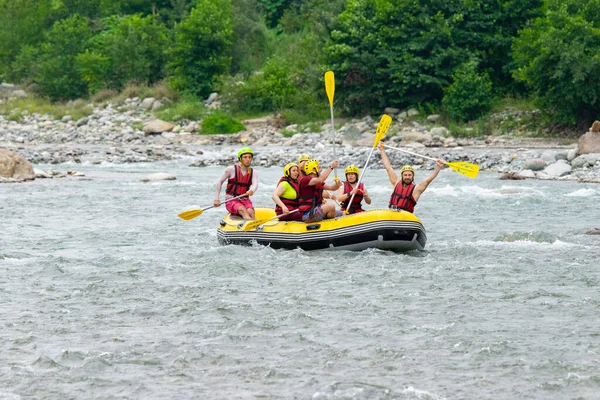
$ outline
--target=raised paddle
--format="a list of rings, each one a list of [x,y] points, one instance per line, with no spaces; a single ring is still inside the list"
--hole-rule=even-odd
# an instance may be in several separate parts
[[[391,124],[392,120],[390,116],[385,113],[381,118],[379,124],[377,128],[374,142],[373,147],[370,152],[364,167],[363,168],[363,173],[359,177],[356,187],[359,186],[364,176],[370,159],[374,151],[378,144],[385,135],[389,128]],[[353,194],[350,199],[348,203],[348,208],[345,210],[345,214],[349,214],[350,204],[351,206],[355,194]]]
[[[470,178],[476,178],[480,169],[478,165],[466,162],[443,162],[447,165],[452,169],[460,174]],[[409,154],[436,161],[438,161],[434,158],[419,154],[399,148],[394,147],[384,144],[385,147],[390,149],[397,150]]]
[[[298,211],[298,209],[294,209],[294,210],[278,215],[275,216],[269,219],[258,220],[247,222],[243,229],[245,231],[255,230],[260,226],[266,223],[279,218],[283,216],[288,215],[294,213]]]
[[[331,121],[333,141],[333,159],[336,160],[336,139],[334,123],[333,102],[334,98],[335,86],[335,82],[334,75],[333,71],[329,71],[324,74],[326,92],[329,100],[330,108]],[[334,181],[339,179],[337,175],[335,168],[334,171]]]
[[[185,211],[177,215],[182,219],[187,220],[189,220],[193,219],[201,215],[204,211],[216,207],[213,205],[209,206],[202,209],[196,209]],[[230,201],[238,199],[242,197],[247,196],[247,194],[243,194],[236,197],[231,198],[224,201],[220,204],[223,204]]]

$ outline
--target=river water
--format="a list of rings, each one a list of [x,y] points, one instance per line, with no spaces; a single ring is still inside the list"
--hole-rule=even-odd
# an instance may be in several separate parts
[[[545,181],[499,181],[499,175],[483,172],[473,181],[446,168],[422,197],[415,211],[427,229],[428,243],[424,252],[400,254],[375,250],[360,252],[314,252],[275,250],[265,247],[218,246],[216,229],[224,208],[208,210],[191,222],[177,219],[178,212],[212,204],[215,182],[223,168],[190,168],[186,159],[178,162],[124,165],[80,165],[36,166],[43,169],[78,169],[88,176],[0,185],[0,399],[203,399],[600,399],[600,274],[599,270],[600,236],[583,234],[587,229],[600,228],[600,185]],[[372,207],[385,207],[392,189],[383,170],[369,170],[364,181],[374,200]],[[271,205],[270,195],[282,171],[278,168],[258,169],[262,184],[254,198],[255,205]],[[154,172],[173,172],[178,180],[143,184],[138,180]],[[417,171],[417,181],[429,172]]]

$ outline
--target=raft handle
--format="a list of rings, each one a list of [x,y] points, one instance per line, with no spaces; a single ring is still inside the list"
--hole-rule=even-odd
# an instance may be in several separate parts
[[[220,226],[223,227],[227,224],[223,219],[220,223]]]
[[[306,226],[306,230],[316,230],[320,228],[320,224],[311,224]]]

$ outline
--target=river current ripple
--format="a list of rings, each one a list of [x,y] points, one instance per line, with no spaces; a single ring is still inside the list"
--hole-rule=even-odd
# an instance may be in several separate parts
[[[600,236],[586,235],[585,230],[600,227],[600,185],[550,181],[500,181],[497,174],[482,172],[475,181],[445,169],[422,197],[416,211],[427,230],[428,242],[424,252],[400,254],[375,250],[360,252],[314,252],[274,250],[267,247],[218,246],[216,229],[224,210],[215,208],[188,222],[176,217],[182,211],[211,204],[220,167],[189,168],[189,161],[128,165],[77,165],[88,176],[0,185],[0,399],[163,399],[168,398],[267,399],[598,399],[600,391],[600,274],[599,270]],[[369,170],[364,181],[374,200],[373,207],[386,207],[391,188],[384,170]],[[271,206],[270,195],[281,172],[279,168],[258,169],[262,183],[253,203]],[[177,180],[142,184],[138,179],[162,170],[177,175]],[[65,170],[73,165],[45,166]],[[417,171],[417,181],[429,172]]]

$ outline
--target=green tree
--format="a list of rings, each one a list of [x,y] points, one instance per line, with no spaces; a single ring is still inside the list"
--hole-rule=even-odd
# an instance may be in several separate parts
[[[17,77],[12,74],[10,66],[15,60],[22,49],[26,46],[37,46],[43,41],[45,31],[51,27],[59,10],[59,8],[54,0],[0,0],[0,75],[4,75],[11,79],[17,79],[22,77]]]
[[[171,72],[171,83],[173,87],[203,97],[207,96],[212,90],[214,79],[219,75],[227,72],[231,64],[232,28],[230,21],[231,9],[231,0],[200,0],[187,18],[175,27],[175,42],[169,53],[169,62],[168,67]]]
[[[463,122],[475,119],[483,115],[489,111],[493,102],[492,83],[488,73],[482,73],[478,71],[478,63],[475,61],[470,61],[465,63],[455,70],[453,77],[453,82],[449,87],[444,90],[445,94],[443,100],[443,105],[447,112],[456,120]]]
[[[271,54],[272,51],[269,39],[269,33],[257,0],[234,0],[232,3],[231,22],[232,26],[232,48],[231,52],[232,56],[231,73],[235,74],[241,72],[251,72],[259,69],[265,62]]]
[[[87,42],[92,35],[91,29],[88,20],[78,15],[74,15],[68,18],[55,23],[46,36],[46,41],[41,45],[39,58],[34,80],[40,87],[42,93],[46,95],[52,100],[67,100],[87,95],[87,85],[78,69],[76,59],[77,55],[85,51]]]
[[[559,123],[587,125],[600,114],[600,0],[548,0],[546,14],[521,32],[514,44],[514,53],[517,66],[514,76],[528,84],[536,96],[538,104],[544,113]]]
[[[169,31],[163,24],[154,22],[151,16],[132,15],[119,18],[112,17],[106,20],[108,28],[91,40],[92,46],[96,54],[104,58],[108,63],[107,68],[97,68],[92,64],[84,61],[92,59],[91,55],[79,58],[90,74],[95,67],[95,73],[105,73],[104,77],[94,78],[105,82],[106,86],[117,89],[122,88],[127,82],[132,81],[154,83],[164,78],[164,66],[166,62],[165,50],[169,44]],[[98,63],[104,64],[99,58]]]
[[[498,87],[502,88],[508,84],[506,66],[510,64],[510,44],[512,37],[539,8],[539,0],[526,0],[517,8],[516,1],[482,0],[459,0],[450,2],[439,0],[349,0],[346,9],[340,15],[338,24],[331,34],[331,40],[326,47],[327,62],[345,83],[340,91],[340,100],[350,113],[363,112],[389,105],[405,106],[426,103],[439,103],[443,96],[443,90],[452,83],[452,77],[456,68],[473,57],[480,59],[482,69],[493,71]],[[518,9],[523,15],[516,15]]]

